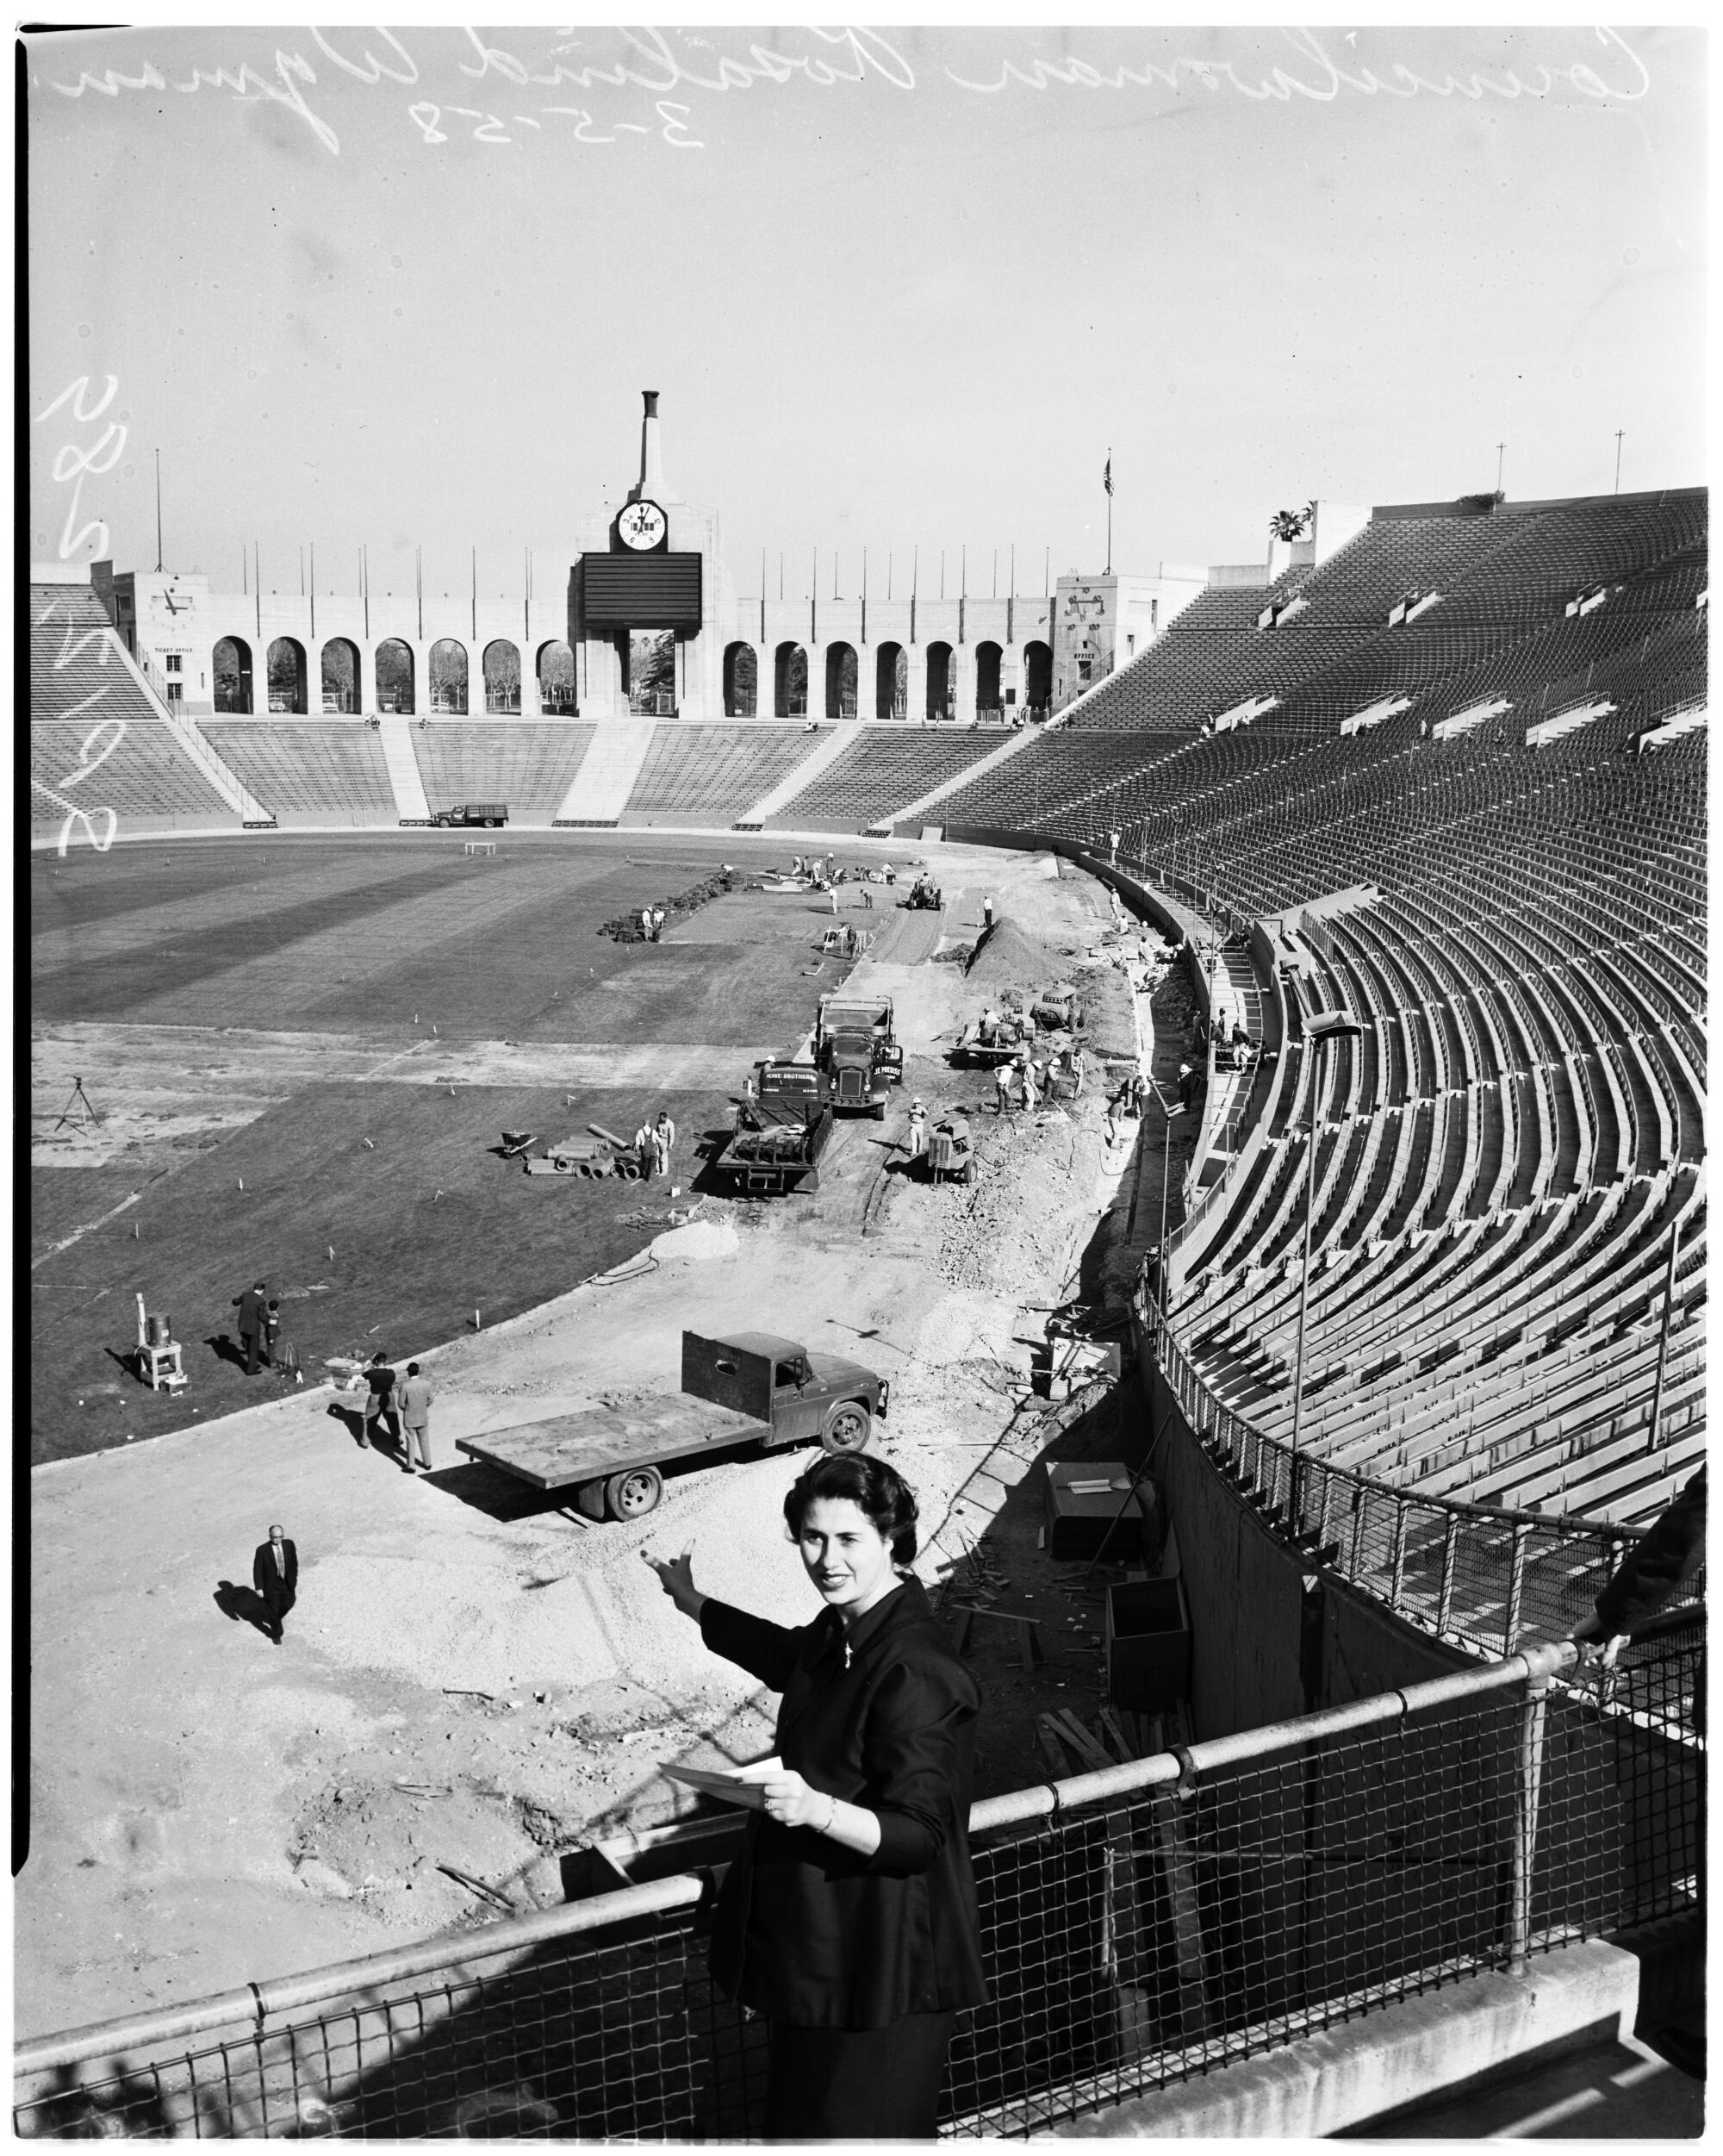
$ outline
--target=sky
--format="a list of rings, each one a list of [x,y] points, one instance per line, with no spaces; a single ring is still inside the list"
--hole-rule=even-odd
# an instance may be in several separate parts
[[[374,589],[408,589],[420,547],[427,589],[466,590],[515,598],[529,549],[540,595],[566,579],[575,519],[618,499],[637,474],[641,389],[661,392],[666,474],[680,496],[716,508],[737,590],[806,593],[883,589],[1006,590],[1014,546],[1018,589],[1104,564],[1109,456],[1116,569],[1260,559],[1272,512],[1320,495],[1350,504],[1448,499],[1496,483],[1516,500],[1610,490],[1633,490],[1703,482],[1707,49],[1699,30],[1540,26],[1519,29],[923,28],[897,30],[160,27],[32,34],[27,43],[32,556],[152,568],[159,452],[165,564],[234,589],[255,542],[265,589],[293,589],[312,548],[319,590],[353,591],[364,543]]]

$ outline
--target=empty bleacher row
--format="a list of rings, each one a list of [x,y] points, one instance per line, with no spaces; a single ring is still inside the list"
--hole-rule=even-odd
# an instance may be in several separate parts
[[[379,732],[366,718],[272,717],[266,720],[246,718],[205,717],[198,720],[200,732],[254,794],[277,816],[368,820],[393,823],[398,813]]]
[[[628,813],[696,817],[709,825],[729,825],[755,806],[808,755],[816,741],[799,724],[745,721],[730,724],[685,722],[657,726],[626,804]]]
[[[97,839],[105,843],[116,829],[140,823],[157,827],[233,826],[236,813],[182,745],[127,663],[99,601],[88,588],[55,583],[31,585],[30,824],[32,838],[50,839],[67,826],[82,837],[86,816]]]
[[[574,779],[595,730],[592,723],[520,720],[469,722],[429,717],[412,722],[408,737],[432,814],[470,802],[501,802],[513,815],[547,819],[553,817]]]
[[[999,746],[998,732],[984,731],[949,733],[889,723],[856,726],[853,741],[835,761],[769,819],[768,827],[818,827],[830,825],[857,831],[881,820]]]

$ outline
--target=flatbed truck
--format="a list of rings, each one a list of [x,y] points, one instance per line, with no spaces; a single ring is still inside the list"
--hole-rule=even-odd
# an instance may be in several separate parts
[[[888,1411],[889,1381],[847,1357],[817,1353],[785,1337],[749,1331],[712,1338],[683,1330],[681,1394],[651,1396],[635,1405],[597,1406],[458,1441],[459,1450],[545,1492],[569,1492],[574,1510],[590,1520],[636,1518],[655,1510],[662,1494],[662,1467],[725,1457],[751,1443],[774,1448],[817,1442],[830,1453],[853,1453],[867,1447],[874,1419]]]

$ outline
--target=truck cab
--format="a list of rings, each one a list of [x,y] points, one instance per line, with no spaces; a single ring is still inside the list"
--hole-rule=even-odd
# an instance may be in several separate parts
[[[893,1005],[889,998],[862,1000],[835,995],[820,999],[814,1037],[815,1062],[826,1076],[834,1106],[863,1111],[883,1121],[890,1087],[902,1080],[903,1050],[895,1040]]]
[[[886,1415],[889,1395],[888,1380],[846,1357],[812,1351],[787,1337],[747,1331],[711,1340],[685,1330],[682,1337],[682,1388],[684,1393],[752,1417],[770,1428],[763,1442],[774,1448],[818,1440],[830,1451],[859,1450],[867,1444],[874,1418]]]

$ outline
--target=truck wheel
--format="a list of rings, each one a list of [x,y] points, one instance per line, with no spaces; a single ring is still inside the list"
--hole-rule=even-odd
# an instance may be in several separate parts
[[[494,828],[497,827],[498,819],[484,819],[484,828]]]
[[[832,1413],[821,1434],[820,1444],[827,1453],[837,1455],[855,1453],[866,1449],[871,1432],[871,1415],[862,1403],[852,1401],[843,1404]]]
[[[886,1102],[880,1101],[872,1105],[870,1112],[873,1120],[883,1122],[886,1116]]]
[[[966,1162],[962,1174],[962,1181],[966,1186],[973,1186],[976,1180],[975,1162],[973,1156]]]
[[[605,1486],[606,1509],[613,1518],[625,1520],[640,1517],[656,1509],[662,1497],[662,1480],[657,1470],[648,1465],[613,1474]]]

